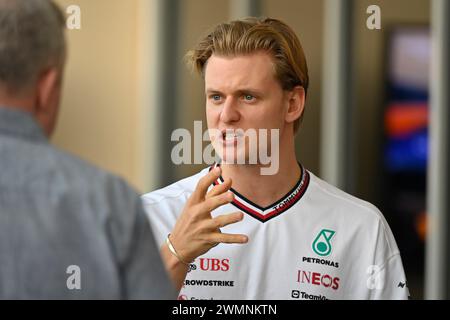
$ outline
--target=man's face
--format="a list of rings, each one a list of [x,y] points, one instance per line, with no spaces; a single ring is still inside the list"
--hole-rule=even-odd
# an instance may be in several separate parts
[[[208,126],[212,143],[216,151],[225,163],[237,163],[243,156],[248,164],[249,156],[257,152],[267,152],[261,148],[270,150],[270,129],[279,129],[279,134],[282,138],[285,125],[285,116],[288,104],[285,94],[275,76],[274,65],[269,54],[262,52],[252,53],[254,54],[229,57],[212,55],[208,61],[205,72],[206,113]],[[258,137],[262,129],[267,129],[267,139],[263,139],[262,145],[258,142],[259,147],[249,144],[249,135],[242,139],[242,132],[247,133],[249,129],[254,129]],[[237,141],[246,141],[241,144]],[[266,148],[263,146],[267,140]]]

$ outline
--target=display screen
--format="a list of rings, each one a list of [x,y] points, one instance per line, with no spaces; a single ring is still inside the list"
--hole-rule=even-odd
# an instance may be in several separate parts
[[[386,140],[384,152],[384,161],[387,170],[391,172],[425,172],[428,156],[428,93],[430,53],[430,36],[428,28],[420,27],[403,27],[394,29],[390,37],[388,53],[388,78],[387,105],[385,111],[385,130]]]

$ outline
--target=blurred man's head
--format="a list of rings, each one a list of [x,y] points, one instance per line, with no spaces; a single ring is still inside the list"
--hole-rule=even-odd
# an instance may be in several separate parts
[[[298,129],[303,115],[306,95],[309,80],[306,59],[299,40],[291,28],[279,20],[266,18],[248,18],[218,25],[196,45],[196,47],[187,54],[188,62],[205,77],[206,113],[209,129],[214,131],[218,137],[211,137],[214,147],[223,160],[234,160],[233,152],[241,137],[237,134],[225,132],[240,129],[246,131],[250,129],[258,131],[273,129],[279,129],[280,148],[293,144],[293,136]],[[256,151],[245,142],[245,149],[241,150],[238,145],[236,154],[251,154]],[[223,159],[228,157],[229,153],[232,159]]]
[[[40,124],[47,135],[51,135],[55,126],[62,85],[62,78],[66,53],[66,46],[64,33],[65,23],[64,15],[56,5],[50,0],[0,0],[0,105],[24,110],[32,113],[34,117]]]

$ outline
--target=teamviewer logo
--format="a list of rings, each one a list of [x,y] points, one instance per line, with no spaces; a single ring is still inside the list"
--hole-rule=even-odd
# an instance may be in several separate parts
[[[295,299],[299,299],[300,297],[300,291],[298,290],[292,290],[291,295],[291,297]]]

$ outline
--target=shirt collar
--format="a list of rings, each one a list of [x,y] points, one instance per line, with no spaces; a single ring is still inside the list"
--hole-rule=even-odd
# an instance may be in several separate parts
[[[6,107],[0,106],[0,135],[7,135],[28,140],[39,142],[46,142],[48,141],[42,129],[34,119],[30,113],[24,111]]]
[[[295,186],[283,197],[274,203],[264,208],[256,204],[242,195],[234,189],[230,187],[230,191],[234,193],[235,197],[231,204],[258,220],[264,223],[286,211],[295,205],[304,195],[309,185],[310,177],[308,171],[304,169],[302,165],[298,163],[301,170],[301,175]],[[221,175],[212,185],[219,185],[225,181]],[[210,171],[215,167],[220,165],[220,163],[210,167]]]

